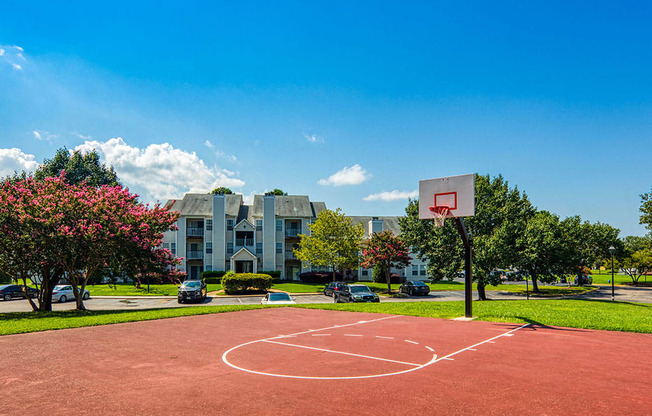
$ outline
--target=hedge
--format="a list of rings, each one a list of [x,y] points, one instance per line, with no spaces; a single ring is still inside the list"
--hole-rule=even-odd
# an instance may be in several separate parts
[[[228,272],[225,271],[208,270],[206,271],[201,272],[201,278],[208,284],[220,284],[223,276]]]
[[[273,279],[267,274],[239,273],[240,274],[233,273],[229,273],[222,278],[222,286],[226,294],[240,294],[245,293],[250,290],[259,291],[266,291],[271,287]]]
[[[270,276],[275,279],[280,279],[281,275],[281,271],[275,270],[271,270],[273,271],[263,271],[262,274],[266,274]]]
[[[313,283],[326,284],[333,281],[333,272],[305,272],[300,274],[299,273],[299,278],[302,282],[307,283]],[[335,281],[343,281],[343,275],[337,271],[335,274]]]

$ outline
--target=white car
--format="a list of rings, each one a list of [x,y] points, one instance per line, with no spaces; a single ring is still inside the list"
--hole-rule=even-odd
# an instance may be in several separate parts
[[[52,294],[52,301],[65,302],[68,300],[74,300],[75,298],[73,291],[72,285],[58,285],[54,287]],[[83,300],[86,300],[90,298],[90,293],[88,290],[84,290],[82,297]]]
[[[261,304],[268,305],[296,304],[295,298],[290,297],[290,295],[286,293],[280,292],[282,293],[270,293],[266,294],[264,298],[261,300]]]

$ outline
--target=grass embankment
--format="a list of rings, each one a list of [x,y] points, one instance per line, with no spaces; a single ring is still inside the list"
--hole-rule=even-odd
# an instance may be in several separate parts
[[[86,286],[92,296],[176,296],[178,289],[176,285],[169,284],[157,285],[150,285],[150,291],[147,293],[147,286],[142,286],[140,290],[131,284],[119,284],[114,286],[102,285]],[[322,293],[324,285],[315,283],[298,283],[281,283],[273,284],[271,289],[292,293]],[[536,296],[555,296],[581,294],[594,289],[587,287],[545,286],[540,284],[541,293]],[[429,284],[431,291],[453,291],[464,290],[464,284],[460,282],[441,282],[434,284]],[[509,285],[487,286],[486,291],[503,291],[526,295],[526,285]],[[386,292],[388,285],[381,283],[359,282],[368,286],[378,293]],[[221,284],[208,284],[208,292],[222,290]],[[392,284],[392,291],[397,292],[400,284]],[[477,285],[473,284],[473,290],[477,290]],[[530,292],[532,295],[532,288],[530,284]]]
[[[551,300],[533,301],[519,300],[517,301],[499,301],[473,302],[473,312],[477,319],[484,321],[520,323],[579,328],[648,333],[652,333],[652,305],[604,301],[570,300]],[[238,305],[236,306],[210,306],[132,311],[61,311],[45,313],[28,312],[0,314],[0,335],[4,335],[57,329],[72,328],[196,315],[237,311],[264,308],[260,305]],[[301,308],[365,312],[440,318],[452,318],[464,315],[464,302],[413,302],[366,304],[318,304],[293,306]]]

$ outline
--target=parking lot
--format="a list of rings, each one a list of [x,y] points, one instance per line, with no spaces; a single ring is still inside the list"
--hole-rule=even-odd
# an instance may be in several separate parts
[[[99,296],[94,298],[91,293],[91,299],[84,302],[88,310],[114,310],[137,309],[169,308],[178,307],[221,305],[260,304],[263,295],[235,296],[210,296],[203,302],[199,304],[178,304],[175,296],[160,297],[156,296],[126,297],[119,297]],[[413,296],[405,298],[394,298],[382,297],[381,302],[447,301],[459,301],[464,300],[464,291],[435,291],[426,296]],[[621,301],[643,303],[652,303],[652,288],[648,287],[635,288],[620,286],[615,288],[616,300]],[[27,300],[22,299],[7,301],[0,301],[0,313],[15,312],[28,312],[32,310]],[[321,294],[298,294],[293,296],[298,304],[333,303],[332,298]],[[585,299],[606,300],[611,300],[611,286],[599,286],[596,290],[580,296]],[[521,295],[516,295],[505,292],[493,292],[488,292],[488,297],[495,300],[526,299]],[[75,301],[71,301],[64,303],[53,303],[53,311],[75,309]],[[551,298],[530,298],[534,301]],[[476,293],[473,299],[477,299]]]

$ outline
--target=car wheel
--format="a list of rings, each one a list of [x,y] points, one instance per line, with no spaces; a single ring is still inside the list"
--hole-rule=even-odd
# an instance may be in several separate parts
[[[184,302],[180,299],[178,299],[178,303],[181,304]]]
[[[7,301],[11,300],[11,295],[9,294],[5,294],[3,298],[4,298],[5,301]]]
[[[334,294],[333,295],[333,303],[339,303],[339,301],[338,297]]]
[[[88,300],[90,297],[89,293],[85,292],[82,297],[83,300]]]
[[[62,295],[59,299],[59,303],[63,303],[66,302],[67,299],[65,295]]]

